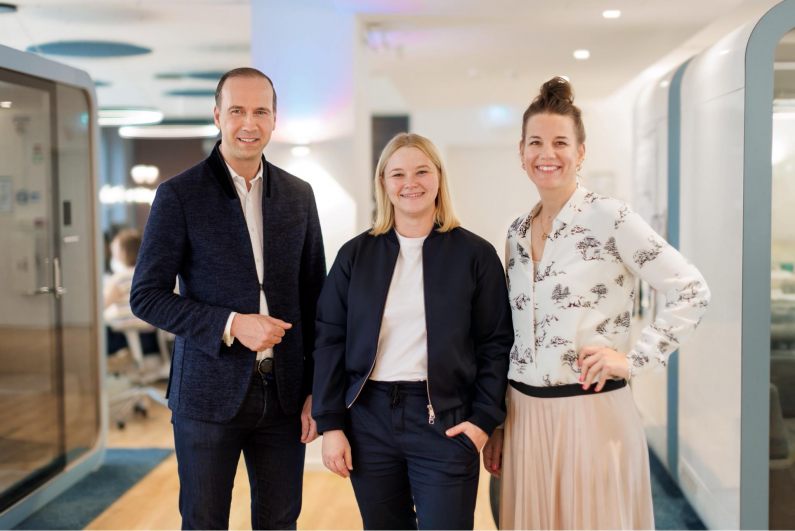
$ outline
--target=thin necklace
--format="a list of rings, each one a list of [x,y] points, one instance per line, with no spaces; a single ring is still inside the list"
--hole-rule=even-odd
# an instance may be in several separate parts
[[[549,233],[544,227],[542,218],[539,212],[539,225],[541,226],[542,232],[542,241],[545,241],[549,236],[552,229],[552,225],[554,225],[554,219],[552,224],[549,229]]]

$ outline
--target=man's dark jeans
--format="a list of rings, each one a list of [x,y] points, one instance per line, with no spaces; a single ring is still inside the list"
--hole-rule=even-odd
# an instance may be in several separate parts
[[[230,423],[222,424],[189,419],[176,413],[172,414],[180,487],[179,506],[182,517],[182,529],[228,529],[233,484],[241,452],[245,458],[251,490],[251,509],[252,529],[295,529],[301,506],[305,445],[300,441],[301,433],[300,413],[286,416],[279,404],[276,389],[276,380],[254,373],[244,403]]]

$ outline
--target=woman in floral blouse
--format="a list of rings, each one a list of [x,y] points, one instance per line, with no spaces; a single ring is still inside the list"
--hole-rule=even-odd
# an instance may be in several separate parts
[[[537,188],[542,201],[510,226],[506,246],[506,269],[515,333],[509,367],[508,415],[504,428],[496,430],[484,449],[484,464],[491,474],[502,477],[500,524],[502,529],[650,529],[654,527],[646,438],[626,380],[661,365],[697,328],[709,302],[709,290],[699,271],[652,229],[623,202],[589,192],[575,180],[585,156],[585,129],[568,82],[557,76],[543,85],[540,93],[524,114],[520,150],[523,169]],[[628,344],[636,277],[644,279],[668,301],[653,324],[643,329],[637,343]]]

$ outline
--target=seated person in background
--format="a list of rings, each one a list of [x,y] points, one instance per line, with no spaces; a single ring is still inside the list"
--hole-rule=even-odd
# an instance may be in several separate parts
[[[123,328],[136,328],[151,329],[151,327],[133,315],[130,306],[130,293],[135,266],[142,241],[142,235],[140,231],[132,229],[124,229],[117,233],[110,244],[111,256],[111,275],[105,278],[103,290],[104,314],[105,322],[108,328],[108,353],[114,353],[127,345],[124,335],[112,330]],[[157,352],[157,347],[155,333],[141,333],[141,341],[144,352]]]
[[[103,290],[104,310],[104,316],[107,324],[115,326],[125,324],[124,321],[129,320],[139,321],[133,315],[130,308],[129,297],[135,265],[143,238],[139,230],[127,229],[119,232],[111,242],[111,267],[112,275],[107,279]]]

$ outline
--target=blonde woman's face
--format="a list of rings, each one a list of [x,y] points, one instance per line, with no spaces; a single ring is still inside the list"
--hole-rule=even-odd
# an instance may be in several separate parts
[[[578,143],[573,119],[569,116],[553,114],[537,114],[529,119],[526,125],[524,145],[520,141],[520,153],[525,171],[537,188],[552,189],[570,186],[575,178],[578,165],[582,163],[585,152],[585,145]]]
[[[396,223],[402,218],[421,218],[434,213],[436,199],[439,189],[439,173],[433,161],[420,149],[416,147],[400,147],[390,158],[385,167],[382,179],[386,192],[395,210]]]

